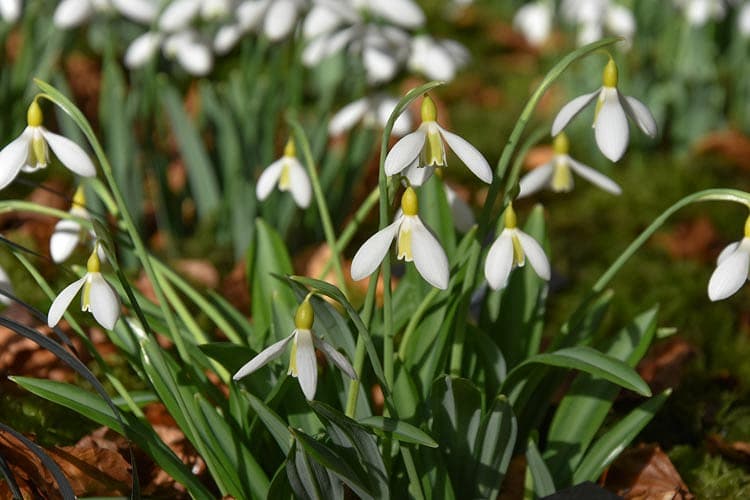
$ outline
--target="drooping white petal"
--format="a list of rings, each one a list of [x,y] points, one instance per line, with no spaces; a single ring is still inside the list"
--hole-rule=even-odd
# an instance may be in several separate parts
[[[371,11],[386,19],[394,24],[408,28],[417,28],[423,25],[425,21],[425,16],[423,11],[417,4],[410,0],[371,0],[367,3]]]
[[[738,291],[748,278],[748,271],[750,267],[750,253],[741,250],[735,252],[728,256],[717,266],[710,279],[708,285],[708,295],[711,301],[721,300],[729,297]]]
[[[165,32],[172,32],[181,30],[187,27],[192,20],[197,16],[201,6],[201,0],[172,0],[167,6],[161,14],[158,23],[159,29]]]
[[[393,57],[391,53],[379,47],[367,46],[363,49],[362,55],[362,59],[366,72],[369,84],[376,84],[390,81],[396,74],[398,67],[398,61]]]
[[[622,190],[618,184],[607,176],[596,170],[569,157],[567,159],[572,170],[573,170],[582,177],[604,190],[617,195],[621,194]]]
[[[180,44],[175,55],[178,62],[189,74],[196,76],[204,76],[209,73],[213,65],[213,55],[209,47],[202,41],[194,40],[189,43]]]
[[[600,93],[600,89],[591,93],[582,95],[575,98],[569,102],[559,111],[554,120],[551,129],[551,136],[556,137],[574,117]]]
[[[640,101],[634,97],[626,96],[620,94],[620,99],[627,114],[632,119],[633,119],[641,130],[650,137],[655,137],[657,133],[657,127],[655,119],[648,108]]]
[[[112,288],[106,281],[100,273],[90,273],[91,284],[89,294],[90,310],[95,319],[100,325],[109,330],[112,330],[120,315],[120,301],[118,296]]]
[[[40,127],[42,135],[49,145],[52,150],[63,165],[76,174],[86,177],[92,177],[96,176],[96,168],[87,153],[77,144],[73,141],[63,136],[50,132],[44,128]]]
[[[523,5],[516,13],[513,20],[513,27],[522,33],[526,39],[531,45],[540,46],[547,40],[551,31],[553,13],[549,3],[537,1]]]
[[[260,25],[269,6],[269,0],[263,0],[261,1],[253,0],[244,1],[238,5],[236,12],[237,18],[240,25],[243,29],[248,30],[254,29]]]
[[[292,31],[296,23],[298,6],[293,0],[277,0],[272,2],[264,19],[264,32],[269,39],[273,41],[278,41],[287,37]]]
[[[125,65],[129,68],[133,69],[143,66],[153,58],[162,40],[162,34],[154,32],[145,32],[132,41],[126,51],[124,58]]]
[[[387,155],[384,164],[384,168],[386,175],[392,176],[400,172],[409,166],[418,156],[424,145],[426,137],[424,130],[420,127],[419,129],[402,137],[393,147]]]
[[[380,264],[387,253],[397,233],[403,217],[399,217],[396,221],[373,235],[359,248],[352,261],[351,270],[352,279],[356,281],[364,278],[372,274]]]
[[[737,24],[739,32],[743,37],[750,37],[750,3],[746,2],[740,7],[740,10],[737,16]]]
[[[627,147],[629,140],[629,129],[626,115],[622,106],[619,100],[616,88],[604,88],[602,92],[602,97],[599,111],[594,123],[595,137],[597,145],[604,156],[613,161],[618,161],[623,155]]]
[[[516,234],[523,249],[526,259],[531,265],[539,277],[545,280],[549,280],[551,275],[550,264],[544,251],[537,241],[529,235],[522,231],[518,230]]]
[[[502,232],[491,246],[487,254],[485,262],[485,276],[491,288],[497,290],[505,287],[509,276],[513,266],[513,246],[510,232],[507,229]]]
[[[356,372],[345,356],[333,347],[333,346],[313,335],[314,346],[323,352],[329,360],[353,380],[357,380]]]
[[[409,181],[412,186],[417,187],[422,186],[433,174],[436,167],[428,166],[421,167],[418,156],[402,173]]]
[[[717,257],[717,265],[719,265],[728,257],[736,251],[739,247],[742,242],[734,242],[726,246]]]
[[[346,105],[333,116],[330,121],[328,127],[329,136],[337,136],[354,127],[364,116],[370,104],[367,98],[360,98]]]
[[[317,362],[312,337],[312,333],[310,330],[298,329],[296,335],[296,364],[298,381],[303,392],[307,400],[314,400],[317,384]]]
[[[488,184],[492,182],[492,171],[487,161],[484,157],[476,148],[463,138],[438,126],[440,133],[451,149],[458,157],[479,179]]]
[[[310,180],[305,169],[296,158],[288,158],[287,162],[290,172],[289,171],[290,183],[290,191],[297,205],[301,208],[306,208],[309,206],[311,199],[312,189]]]
[[[53,15],[53,24],[57,27],[63,29],[69,29],[77,26],[83,23],[93,12],[93,6],[89,0],[63,0],[58,5]]]
[[[50,253],[54,262],[59,263],[65,261],[72,253],[79,242],[82,228],[79,223],[74,220],[64,219],[58,222],[55,226],[54,231],[50,239]]]
[[[115,9],[124,16],[136,22],[146,25],[150,25],[155,19],[161,4],[152,0],[109,0]]]
[[[254,372],[272,360],[280,356],[286,346],[294,337],[294,332],[293,334],[271,345],[262,351],[239,369],[233,376],[233,380],[238,380]]]
[[[0,266],[0,290],[13,294],[13,289],[12,284],[8,275],[6,271]],[[12,299],[0,293],[0,303],[7,305],[12,304]]]
[[[613,35],[624,37],[628,41],[632,39],[636,29],[636,20],[632,11],[628,8],[622,5],[616,4],[612,4],[608,9],[604,20],[607,28]]]
[[[21,12],[21,0],[0,0],[0,14],[5,21],[9,23],[15,23],[19,19]]]
[[[3,148],[0,152],[0,189],[4,188],[15,179],[24,165],[28,156],[31,138],[34,132],[28,126],[21,135]]]
[[[411,222],[411,249],[414,263],[418,271],[423,278],[434,287],[441,289],[447,289],[449,278],[449,266],[447,257],[442,247],[438,241],[424,224],[423,224],[418,216],[410,216]]]
[[[74,282],[61,291],[52,303],[48,313],[48,327],[54,327],[58,323],[75,296],[83,286],[88,276],[84,276],[84,277]]]
[[[281,175],[285,160],[286,159],[282,158],[275,161],[268,166],[262,173],[256,185],[256,196],[260,201],[265,200],[276,185]]]
[[[540,190],[549,185],[554,171],[554,165],[552,160],[550,162],[535,168],[522,177],[519,182],[519,193],[517,198],[522,198],[530,195]]]
[[[243,34],[243,32],[239,25],[233,24],[220,27],[214,37],[213,43],[213,47],[217,54],[223,55],[232,50]]]
[[[447,184],[443,184],[444,191],[446,195],[447,200],[450,207],[453,218],[454,225],[459,232],[464,233],[468,232],[475,223],[475,217],[469,205],[451,188]]]

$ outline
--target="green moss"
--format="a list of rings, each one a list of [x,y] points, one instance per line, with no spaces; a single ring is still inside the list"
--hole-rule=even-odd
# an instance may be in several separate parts
[[[750,474],[742,466],[731,463],[720,456],[708,455],[704,449],[697,449],[687,446],[678,446],[669,452],[669,457],[677,468],[692,494],[697,498],[708,500],[734,498],[750,498]]]

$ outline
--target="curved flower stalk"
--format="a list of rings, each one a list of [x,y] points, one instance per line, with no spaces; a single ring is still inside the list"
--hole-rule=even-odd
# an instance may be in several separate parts
[[[460,43],[449,39],[439,40],[425,34],[415,35],[411,40],[411,50],[407,65],[410,70],[422,74],[431,80],[450,81],[454,79],[456,72],[466,65],[470,59],[469,51]]]
[[[433,286],[440,289],[446,289],[449,281],[449,269],[447,257],[440,244],[430,231],[421,220],[418,214],[418,198],[413,188],[408,187],[401,198],[401,213],[392,224],[377,232],[364,243],[354,256],[351,267],[351,275],[353,280],[360,280],[372,274],[377,268],[386,256],[393,240],[397,241],[398,254],[396,258],[409,262],[413,261],[420,275]]]
[[[497,290],[506,287],[511,271],[517,267],[523,267],[527,259],[538,276],[544,280],[549,280],[551,272],[549,262],[542,248],[536,240],[526,233],[517,228],[517,219],[512,204],[509,204],[505,212],[505,227],[488,251],[485,263],[485,276],[491,288]]]
[[[463,161],[470,171],[484,182],[491,183],[492,179],[492,172],[488,163],[481,153],[463,138],[444,129],[436,123],[437,110],[433,100],[426,94],[422,102],[421,111],[422,123],[416,131],[406,135],[396,143],[386,157],[384,167],[386,174],[390,176],[403,172],[413,186],[420,186],[431,176],[435,168],[446,166],[446,154],[445,141],[459,158]]]
[[[551,130],[551,136],[557,136],[571,120],[596,98],[597,102],[593,125],[597,145],[602,153],[610,160],[617,161],[623,156],[629,141],[628,117],[635,122],[642,131],[650,137],[655,137],[657,132],[656,123],[651,113],[643,103],[635,98],[621,94],[617,88],[618,78],[618,70],[614,61],[611,57],[603,72],[603,86],[594,92],[576,97],[561,109],[554,120]]]
[[[554,12],[554,4],[548,0],[538,0],[533,2],[527,3],[520,7],[513,18],[513,27],[522,34],[528,43],[535,47],[540,47],[547,41],[552,31],[552,23]]]
[[[32,172],[46,167],[49,160],[48,148],[51,148],[62,164],[76,174],[87,177],[92,177],[96,175],[95,166],[83,149],[74,142],[60,135],[50,132],[42,126],[43,116],[41,109],[35,98],[27,110],[27,126],[19,137],[0,150],[0,190],[10,184],[21,171]]]
[[[573,171],[602,189],[616,195],[621,193],[621,187],[610,178],[590,167],[575,160],[568,155],[569,143],[565,133],[561,132],[553,141],[554,155],[551,161],[534,169],[523,177],[520,181],[518,198],[526,197],[544,188],[548,188],[554,192],[570,192],[574,186]]]
[[[398,99],[380,94],[373,96],[367,96],[356,100],[345,106],[331,118],[328,128],[329,135],[336,136],[344,133],[360,123],[366,127],[385,127],[388,119],[398,103]],[[412,127],[412,119],[408,113],[402,113],[396,120],[391,131],[393,135],[402,136],[410,131]]]
[[[103,277],[100,272],[100,261],[97,247],[92,252],[87,263],[87,273],[80,279],[67,286],[54,300],[48,313],[48,326],[53,327],[57,324],[77,293],[82,289],[81,310],[90,312],[101,326],[111,331],[120,316],[120,304],[119,297]],[[98,242],[95,247],[99,246]]]
[[[750,277],[750,217],[745,221],[744,236],[741,240],[730,244],[722,250],[717,259],[717,266],[710,278],[708,285],[708,297],[713,301],[725,299],[736,293]]]
[[[314,321],[314,311],[307,297],[299,306],[295,315],[295,328],[289,336],[273,344],[262,351],[243,366],[233,375],[233,380],[238,380],[256,371],[269,362],[279,357],[291,340],[292,346],[288,374],[297,378],[306,399],[313,400],[316,392],[318,373],[315,348],[321,350],[329,360],[353,380],[357,379],[356,373],[347,359],[331,345],[316,336],[311,329]]]
[[[56,224],[50,239],[50,254],[54,262],[58,263],[63,262],[68,259],[82,239],[89,233],[93,241],[95,234],[93,230],[88,231],[77,221],[73,219],[62,219]],[[73,216],[81,219],[90,220],[90,215],[86,207],[86,200],[83,186],[79,186],[74,195],[72,205],[69,213]],[[96,245],[99,250],[99,258],[104,261],[104,254],[100,246]]]
[[[300,208],[307,208],[311,202],[312,188],[311,183],[307,173],[302,165],[296,157],[296,149],[294,140],[290,137],[285,147],[283,157],[270,164],[261,174],[256,187],[256,196],[261,201],[266,199],[276,185],[280,191],[290,191],[295,202]]]

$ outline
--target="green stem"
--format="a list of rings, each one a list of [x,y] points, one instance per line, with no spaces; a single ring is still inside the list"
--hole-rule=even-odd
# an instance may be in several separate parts
[[[360,334],[357,339],[353,367],[358,378],[350,383],[345,414],[351,418],[355,418],[356,404],[361,382],[361,377],[366,354],[365,338]],[[361,316],[362,320],[365,325],[369,325],[373,309],[378,277],[377,271],[370,279],[367,295]]]

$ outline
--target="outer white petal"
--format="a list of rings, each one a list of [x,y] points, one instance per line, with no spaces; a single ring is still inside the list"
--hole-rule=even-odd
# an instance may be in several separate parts
[[[417,187],[422,186],[433,174],[436,167],[428,166],[421,167],[419,164],[419,158],[415,158],[411,165],[401,172],[409,181],[412,186]]]
[[[551,129],[551,134],[553,137],[559,134],[572,119],[601,92],[597,90],[591,93],[582,95],[575,98],[566,104],[558,113],[553,122]]]
[[[57,27],[63,29],[69,29],[77,26],[83,23],[93,12],[93,6],[89,0],[63,0],[58,5],[53,15],[53,24]]]
[[[254,372],[272,360],[280,356],[286,346],[294,337],[294,332],[293,334],[273,344],[262,351],[239,369],[233,376],[233,380],[238,380]]]
[[[24,165],[28,156],[30,142],[33,132],[28,126],[20,136],[4,147],[0,152],[0,189],[4,188],[14,180]]]
[[[421,221],[418,216],[411,216],[411,248],[413,257],[413,261],[418,271],[423,278],[434,287],[441,289],[446,289],[449,281],[449,266],[447,257],[441,245],[426,226]]]
[[[264,19],[264,32],[269,39],[273,41],[277,41],[286,38],[292,31],[296,23],[298,6],[293,0],[274,0],[269,8]]]
[[[519,182],[519,193],[517,197],[520,198],[528,196],[548,186],[554,173],[554,160],[535,168],[522,177]]]
[[[741,242],[737,241],[739,242],[734,242],[726,246],[721,252],[717,258],[717,265],[719,265],[739,248]]]
[[[377,47],[367,46],[362,53],[362,60],[366,71],[368,82],[372,84],[376,84],[390,81],[395,75],[398,68],[398,61],[393,57],[391,53]]]
[[[57,324],[77,293],[79,292],[88,276],[84,276],[84,277],[72,283],[60,292],[51,305],[48,315],[48,326],[53,327]]]
[[[340,15],[328,6],[318,5],[314,5],[307,14],[304,19],[302,31],[304,38],[308,40],[323,34],[328,33],[336,29],[344,19]]]
[[[329,136],[337,136],[354,127],[363,117],[370,105],[368,98],[360,98],[346,105],[333,116],[330,121],[328,127]]]
[[[443,184],[445,194],[452,213],[454,225],[458,231],[463,233],[468,232],[475,223],[476,223],[474,215],[469,205],[460,198],[455,191],[446,184]]]
[[[627,118],[624,110],[619,100],[616,88],[605,88],[602,92],[603,99],[597,116],[594,125],[596,143],[602,153],[609,159],[616,162],[622,157],[627,147],[629,140],[629,130]]]
[[[608,29],[613,34],[631,40],[636,30],[636,21],[632,11],[624,6],[616,4],[611,4],[608,9],[605,18],[605,23]]]
[[[750,36],[750,3],[746,2],[741,6],[738,16],[737,14],[737,23],[739,31],[742,36],[746,37]]]
[[[492,182],[492,171],[487,161],[479,151],[467,141],[459,136],[438,126],[440,133],[451,149],[478,178],[488,184]]]
[[[250,1],[244,1],[236,8],[236,13],[239,24],[245,29],[253,29],[260,25],[269,5],[269,0],[263,0],[261,1],[254,0]]]
[[[381,100],[377,107],[377,113],[379,124],[384,128],[387,122],[387,121],[397,105],[398,100],[388,97]],[[402,136],[408,133],[412,130],[412,120],[410,114],[407,112],[402,112],[397,118],[394,123],[392,130],[392,135]]]
[[[13,294],[13,288],[9,277],[6,271],[0,266],[0,290]],[[7,305],[12,304],[12,299],[4,295],[0,294],[0,303]]]
[[[213,65],[213,55],[209,47],[201,41],[194,41],[191,43],[180,44],[176,53],[176,58],[180,65],[190,74],[196,76],[204,76],[209,73]]]
[[[158,14],[160,3],[153,0],[109,0],[115,9],[124,16],[136,22],[146,25],[150,25],[155,19]]]
[[[748,271],[750,268],[750,253],[743,251],[736,251],[722,260],[711,276],[708,285],[708,295],[711,301],[715,301],[724,299],[732,295],[738,291],[748,278]]]
[[[296,335],[296,340],[297,344],[296,353],[296,364],[298,381],[307,400],[313,400],[316,392],[318,371],[314,345],[312,337],[312,332],[309,330],[298,329]]]
[[[588,166],[568,157],[568,160],[572,170],[573,170],[582,177],[604,190],[617,195],[621,194],[622,190],[618,184],[607,176]]]
[[[238,25],[233,24],[220,27],[214,37],[213,43],[213,47],[216,53],[220,55],[223,55],[229,52],[237,43],[243,34],[243,30]]]
[[[106,329],[112,330],[120,315],[120,301],[118,296],[109,284],[105,280],[100,273],[90,273],[91,283],[89,298],[90,302],[90,310],[97,322]]]
[[[423,25],[425,21],[425,16],[423,11],[417,4],[410,0],[369,0],[368,4],[371,11],[381,16],[391,22],[397,25],[409,28],[417,28]]]
[[[256,185],[256,196],[260,201],[265,200],[276,185],[281,174],[284,164],[284,158],[275,161],[268,166],[262,173]]]
[[[485,262],[485,276],[491,288],[497,290],[506,286],[508,278],[513,266],[513,249],[511,235],[508,229],[502,231],[489,250]]]
[[[73,220],[67,219],[62,219],[55,226],[54,231],[50,239],[50,253],[54,262],[59,263],[65,261],[71,254],[78,244],[82,229],[79,223]]]
[[[628,96],[620,95],[620,100],[628,116],[635,121],[639,128],[650,137],[655,137],[657,133],[657,127],[655,119],[648,108],[640,101],[635,98]]]
[[[517,30],[521,32],[529,43],[535,46],[541,46],[547,39],[551,31],[552,17],[553,14],[549,4],[542,2],[534,2],[526,4],[519,8],[513,20],[513,27]]]
[[[351,270],[351,276],[354,281],[360,280],[372,274],[380,264],[387,253],[397,233],[403,217],[399,217],[395,222],[374,234],[359,248],[352,261]]]
[[[76,174],[86,177],[92,177],[96,176],[96,168],[87,153],[77,144],[73,141],[63,136],[50,132],[44,128],[40,127],[43,136],[52,150],[63,165]]]
[[[287,160],[290,171],[290,191],[297,205],[301,208],[307,208],[311,202],[312,189],[310,180],[305,169],[296,158],[291,158]]]
[[[390,176],[397,174],[409,166],[418,156],[424,145],[426,139],[426,135],[423,129],[420,128],[415,131],[402,137],[393,147],[387,155],[384,164],[385,173]]]
[[[313,335],[314,346],[325,354],[327,358],[337,366],[341,370],[348,375],[351,379],[355,380],[357,379],[356,372],[345,356],[333,347],[333,346]]]
[[[161,14],[158,23],[159,29],[165,32],[171,32],[178,31],[187,27],[192,20],[197,16],[201,6],[201,0],[175,0],[169,3]]]
[[[143,66],[153,58],[162,40],[162,34],[154,32],[146,32],[134,39],[128,47],[125,54],[124,59],[125,65],[131,69]]]
[[[21,12],[21,0],[0,0],[0,14],[6,22],[10,23],[14,23],[19,19]]]
[[[519,230],[516,233],[518,237],[526,258],[540,278],[545,280],[549,280],[551,275],[550,264],[544,251],[537,241],[529,235]]]

